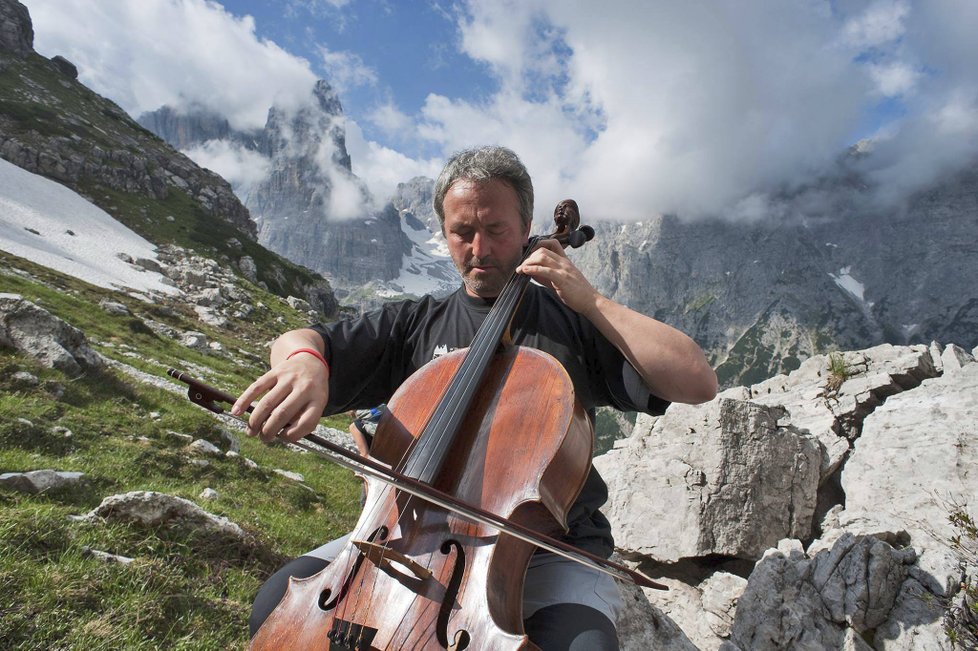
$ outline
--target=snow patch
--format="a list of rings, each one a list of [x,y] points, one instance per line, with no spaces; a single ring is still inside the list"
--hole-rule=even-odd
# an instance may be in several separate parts
[[[134,259],[158,259],[154,245],[129,229],[105,212],[66,187],[0,159],[0,249],[52,269],[104,288],[173,294],[179,293],[175,287],[165,284],[162,274],[135,267],[119,258],[119,254],[125,254]]]
[[[830,276],[838,286],[856,298],[863,303],[870,307],[874,304],[867,302],[864,297],[865,287],[851,275],[851,266],[846,266],[839,270],[838,275],[829,273]]]
[[[401,228],[411,243],[410,253],[403,258],[400,275],[395,279],[385,283],[385,288],[376,292],[380,297],[391,298],[404,294],[408,294],[419,297],[427,294],[444,295],[456,289],[460,283],[460,279],[448,252],[447,245],[441,232],[433,232],[418,221],[401,219]]]

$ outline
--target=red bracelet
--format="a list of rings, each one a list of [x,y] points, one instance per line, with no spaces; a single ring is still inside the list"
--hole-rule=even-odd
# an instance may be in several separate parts
[[[328,372],[331,372],[330,366],[321,353],[314,349],[310,348],[302,348],[294,351],[288,355],[286,359],[290,359],[296,355],[302,353],[307,353],[312,355],[319,359],[326,368]]]

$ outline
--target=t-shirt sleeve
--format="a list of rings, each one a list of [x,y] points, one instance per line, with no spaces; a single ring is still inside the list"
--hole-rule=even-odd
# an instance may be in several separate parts
[[[671,403],[651,393],[639,374],[619,350],[594,328],[592,334],[594,345],[591,351],[592,360],[588,364],[592,371],[592,381],[602,385],[608,404],[622,411],[636,411],[660,416]],[[596,378],[594,372],[599,374]]]
[[[357,318],[325,324],[316,324],[310,327],[322,336],[325,348],[325,357],[330,364],[329,399],[324,411],[325,415],[356,409],[373,407],[386,402],[406,377],[405,320],[408,316],[405,304],[397,303],[388,305]]]

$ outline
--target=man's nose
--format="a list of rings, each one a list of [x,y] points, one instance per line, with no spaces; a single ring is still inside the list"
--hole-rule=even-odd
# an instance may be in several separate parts
[[[477,258],[481,259],[488,256],[490,249],[489,240],[482,233],[477,233],[473,236],[472,243],[472,255]]]

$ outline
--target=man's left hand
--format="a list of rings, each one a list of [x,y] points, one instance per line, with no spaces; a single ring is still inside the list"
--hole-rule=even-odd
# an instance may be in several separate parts
[[[537,249],[517,268],[517,272],[525,274],[546,287],[550,287],[569,308],[587,317],[590,311],[594,309],[599,294],[587,279],[566,255],[563,248],[556,240],[549,239],[542,241]]]

